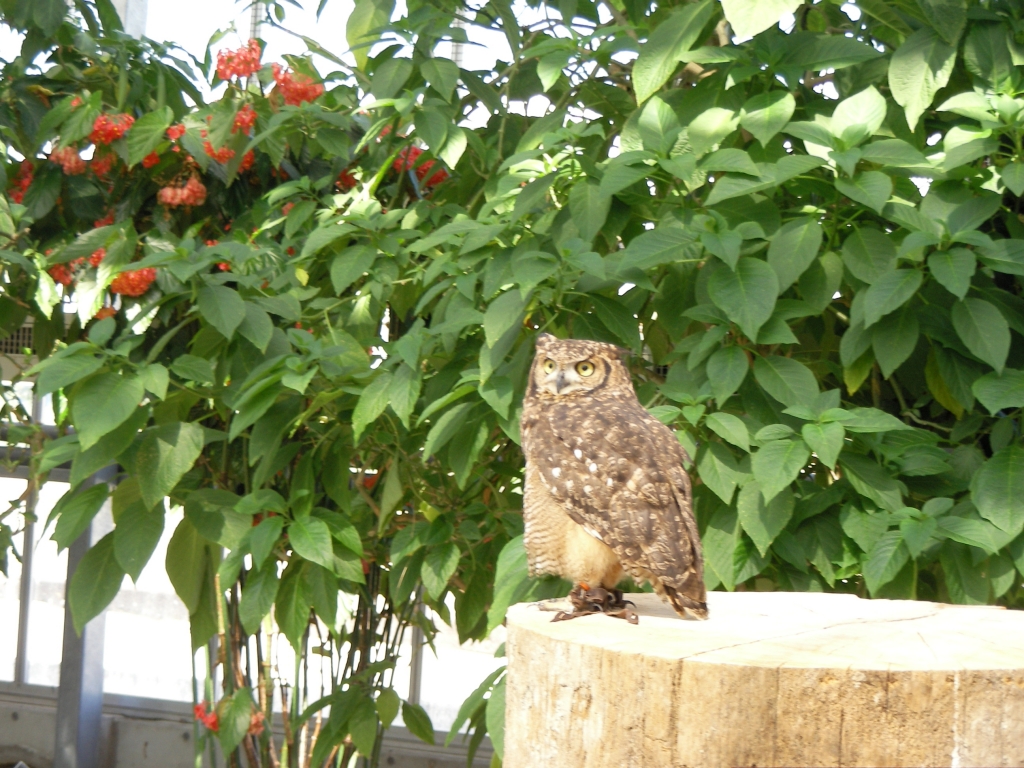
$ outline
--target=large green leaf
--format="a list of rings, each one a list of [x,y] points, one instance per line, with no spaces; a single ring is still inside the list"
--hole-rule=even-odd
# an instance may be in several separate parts
[[[1024,371],[1012,369],[1005,369],[1001,375],[993,372],[976,379],[971,388],[974,394],[978,399],[991,413],[995,414],[1001,410],[1024,407]]]
[[[120,375],[113,373],[101,373],[87,380],[74,391],[71,400],[71,413],[80,441],[81,448],[85,450],[97,443],[101,438],[125,422],[136,410],[145,393],[144,387],[137,377]]]
[[[128,152],[128,160],[129,166],[134,166],[154,150],[165,138],[165,131],[170,125],[174,116],[170,107],[166,106],[143,115],[134,122],[126,137]]]
[[[702,537],[702,541],[706,563],[710,570],[717,576],[719,581],[731,592],[735,587],[736,575],[734,554],[738,543],[740,528],[737,512],[732,507],[720,506],[713,515]]]
[[[246,317],[246,306],[238,292],[225,286],[205,286],[199,290],[197,305],[202,316],[227,339],[231,338],[236,330]]]
[[[359,68],[364,68],[367,62],[371,44],[379,39],[378,30],[388,24],[394,9],[394,0],[357,0],[346,24],[346,39]]]
[[[899,529],[883,533],[869,554],[863,566],[864,579],[870,593],[874,595],[879,589],[893,580],[907,562],[911,555],[903,541],[903,534]]]
[[[112,531],[105,536],[87,552],[78,565],[68,586],[68,600],[76,632],[80,634],[87,623],[101,613],[117,595],[125,574],[114,555],[114,535]]]
[[[727,448],[720,443],[710,441],[697,458],[697,467],[698,473],[703,483],[727,504],[731,503],[732,497],[739,481],[743,476],[738,469],[734,458]]]
[[[769,503],[765,504],[759,483],[755,480],[747,483],[740,491],[737,498],[738,517],[743,528],[751,538],[762,557],[766,556],[774,540],[786,526],[793,514],[795,502],[793,494],[786,489],[774,496]]]
[[[747,427],[740,418],[732,414],[720,412],[707,415],[706,422],[708,427],[722,438],[745,451],[749,449],[750,441]]]
[[[783,90],[773,90],[752,97],[745,102],[740,112],[740,125],[749,132],[764,146],[790,121],[795,110],[795,100],[792,94]]]
[[[919,324],[913,308],[909,305],[888,318],[886,322],[876,324],[870,332],[872,348],[884,378],[888,379],[892,373],[910,357],[916,347],[919,336]]]
[[[726,18],[732,27],[735,34],[742,38],[749,38],[775,25],[785,16],[794,12],[801,4],[801,0],[722,0],[722,5]]]
[[[751,465],[755,479],[758,483],[765,502],[769,503],[785,488],[797,478],[809,459],[810,451],[805,443],[800,439],[791,440],[784,439],[771,441],[762,446],[752,457]]]
[[[716,11],[716,4],[710,0],[701,0],[700,2],[683,5],[661,22],[641,48],[639,56],[633,65],[632,77],[637,103],[642,104],[664,85],[678,65],[682,54],[691,48]]]
[[[844,242],[841,253],[843,262],[852,275],[863,282],[872,283],[891,270],[895,265],[897,254],[896,245],[887,235],[876,229],[864,227],[856,229]]]
[[[706,364],[706,371],[713,395],[720,406],[733,394],[737,391],[745,378],[750,365],[747,355],[741,347],[735,346],[729,346],[718,350],[711,355]]]
[[[258,631],[261,621],[269,612],[276,598],[280,583],[278,578],[276,560],[264,568],[251,570],[245,583],[239,608],[239,617],[247,634],[254,634]]]
[[[58,552],[68,547],[85,531],[108,497],[109,489],[106,483],[98,483],[76,493],[71,490],[60,499],[51,513],[51,518],[55,516],[57,521],[52,538],[58,545]]]
[[[386,409],[390,401],[390,389],[393,376],[391,372],[382,372],[362,392],[352,415],[353,441],[358,444],[360,437],[368,425],[375,421]]]
[[[943,251],[936,251],[929,256],[927,263],[931,274],[940,284],[959,299],[963,299],[969,290],[971,281],[976,269],[976,260],[972,251],[964,248],[953,248]]]
[[[592,241],[604,225],[610,209],[611,198],[601,193],[599,182],[589,179],[578,182],[572,187],[569,198],[570,213],[582,238],[588,242]]]
[[[936,92],[947,85],[954,66],[956,55],[956,48],[945,41],[932,28],[922,27],[908,37],[893,54],[889,64],[888,81],[893,97],[905,110],[907,121],[911,129],[915,128],[920,117],[931,104]]]
[[[904,305],[917,291],[923,279],[922,271],[910,269],[896,269],[881,276],[865,291],[863,309],[865,327],[870,327],[884,316]]]
[[[754,365],[754,372],[756,380],[767,393],[780,402],[787,406],[806,405],[814,400],[819,392],[817,380],[809,369],[797,360],[780,356],[756,357]]]
[[[429,596],[434,600],[438,600],[446,588],[451,577],[456,571],[460,557],[459,547],[451,542],[430,550],[424,560],[421,573],[421,578]]]
[[[156,548],[162,535],[164,527],[164,510],[160,506],[148,509],[140,499],[126,508],[118,517],[114,535],[114,551],[118,563],[136,584],[140,575]]]
[[[845,429],[840,422],[827,422],[818,424],[807,424],[803,425],[801,433],[805,442],[817,456],[820,462],[832,470],[844,445],[845,437]]]
[[[972,354],[992,366],[1000,374],[1006,362],[1010,347],[1010,333],[1007,321],[995,306],[982,299],[968,298],[954,304],[952,311],[952,321],[958,335]]]
[[[879,171],[867,171],[856,175],[851,179],[837,178],[834,183],[837,191],[855,201],[863,204],[880,213],[892,195],[893,187],[892,181],[888,175]]]
[[[333,571],[334,567],[334,557],[331,533],[326,523],[318,518],[309,516],[298,517],[292,521],[288,528],[289,541],[296,554],[303,558]]]
[[[778,280],[772,268],[764,261],[748,257],[740,257],[734,270],[720,268],[713,273],[708,284],[708,291],[711,298],[741,329],[748,338],[755,339],[760,328],[771,316],[779,290]]]
[[[814,260],[821,245],[823,234],[821,225],[817,220],[810,218],[800,218],[784,224],[773,237],[768,250],[767,261],[777,275],[780,292],[788,288],[804,273]]]
[[[1004,531],[1019,530],[1024,523],[1024,448],[1016,445],[1011,445],[994,454],[973,477],[971,484],[971,498],[981,515]]]
[[[173,422],[146,431],[135,455],[135,472],[144,504],[149,509],[161,503],[198,459],[204,444],[204,431],[198,424],[186,422]]]

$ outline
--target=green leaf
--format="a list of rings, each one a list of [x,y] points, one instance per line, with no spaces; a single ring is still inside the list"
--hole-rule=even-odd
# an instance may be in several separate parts
[[[887,235],[876,229],[864,227],[856,229],[844,242],[841,253],[844,264],[853,276],[866,283],[873,283],[885,274],[892,270],[896,263],[897,251],[895,244]]]
[[[376,742],[378,725],[377,721],[376,710],[371,700],[361,696],[356,709],[350,717],[347,727],[351,734],[352,740],[360,754],[369,757],[372,753]]]
[[[35,386],[35,394],[39,397],[70,385],[85,378],[99,369],[104,363],[104,358],[95,356],[90,351],[61,357],[54,355],[33,369],[39,371]]]
[[[884,316],[903,306],[917,291],[923,279],[922,271],[911,269],[897,269],[880,276],[867,290],[864,296],[863,310],[865,327],[870,327]]]
[[[68,491],[58,502],[51,513],[51,517],[56,517],[57,521],[52,538],[58,545],[58,552],[68,547],[85,531],[108,497],[109,489],[106,483],[98,483],[74,494],[74,489]]]
[[[971,353],[990,365],[1000,374],[1003,370],[1010,347],[1010,333],[1007,321],[995,306],[982,299],[968,298],[955,303],[952,310],[952,321],[957,333]]]
[[[699,156],[710,150],[736,129],[739,123],[738,113],[730,109],[719,107],[711,107],[693,119],[687,127],[687,135],[694,153]]]
[[[261,352],[265,352],[272,338],[274,328],[272,320],[265,310],[253,302],[245,301],[244,305],[245,315],[237,329],[239,334],[253,344]]]
[[[592,242],[603,226],[607,218],[611,203],[610,197],[602,194],[600,190],[600,184],[595,180],[588,178],[584,181],[578,181],[572,186],[569,196],[569,205],[572,218],[582,238],[588,243]]]
[[[504,292],[492,301],[485,312],[483,323],[487,347],[494,347],[507,331],[521,321],[521,316],[525,307],[525,303],[519,292],[514,290]]]
[[[752,456],[751,465],[755,480],[759,483],[765,502],[770,502],[785,488],[797,478],[809,459],[810,451],[802,440],[775,440],[765,444]]]
[[[1000,177],[1006,187],[1012,191],[1016,196],[1021,197],[1024,193],[1024,163],[1020,162],[1015,162],[1006,164],[1000,171]]]
[[[737,507],[739,520],[743,528],[751,538],[762,557],[766,556],[774,540],[787,525],[793,514],[795,503],[793,494],[787,489],[779,493],[767,505],[763,500],[760,486],[756,480],[747,483],[740,491],[737,498]]]
[[[780,293],[790,286],[804,273],[814,260],[820,248],[823,237],[823,232],[820,222],[811,218],[801,218],[789,222],[782,226],[772,238],[767,255],[767,262],[777,274]]]
[[[1024,407],[1024,371],[1012,369],[1006,369],[1000,374],[991,372],[977,379],[972,386],[972,392],[983,405],[993,414],[1005,409],[1019,408]]]
[[[293,648],[297,649],[301,647],[303,636],[310,619],[310,606],[304,587],[305,570],[309,565],[304,561],[294,559],[282,575],[275,604],[274,613],[275,621],[288,639]]]
[[[389,728],[400,710],[401,699],[393,689],[387,688],[379,692],[375,704],[378,716],[385,730]]]
[[[276,599],[280,583],[277,573],[277,562],[273,561],[265,568],[254,569],[250,571],[246,580],[239,606],[239,617],[246,634],[252,635],[258,631],[263,618],[269,613]]]
[[[734,148],[727,148],[718,150],[703,158],[699,165],[701,170],[709,172],[734,172],[743,173],[755,177],[760,177],[760,170],[746,151]]]
[[[88,449],[77,454],[73,460],[69,482],[73,488],[94,473],[109,465],[131,445],[140,429],[144,427],[149,417],[149,408],[141,407],[120,426],[103,437],[94,445]]]
[[[862,571],[868,591],[873,595],[882,587],[892,581],[908,561],[910,554],[903,540],[903,533],[899,530],[893,530],[883,534],[872,549],[862,567]]]
[[[754,368],[755,378],[765,392],[786,406],[805,405],[818,397],[818,383],[812,371],[796,360],[780,356],[755,357]]]
[[[821,424],[810,423],[802,425],[801,432],[803,439],[816,455],[821,463],[829,468],[834,469],[836,462],[845,442],[845,429],[840,422],[828,422]]]
[[[456,571],[460,557],[459,547],[451,542],[431,549],[425,557],[421,572],[421,577],[426,590],[431,599],[438,600],[447,587],[449,580]]]
[[[847,148],[853,148],[878,131],[885,119],[887,107],[884,97],[873,86],[869,87],[841,101],[834,110],[831,121],[831,132],[840,139]]]
[[[475,403],[461,403],[444,413],[433,425],[427,436],[424,446],[424,456],[428,457],[433,455],[452,439],[461,427],[468,411],[473,407]]]
[[[735,269],[739,257],[743,239],[739,233],[731,230],[719,233],[705,232],[700,233],[700,240],[706,250],[719,258],[728,265],[731,269]]]
[[[940,552],[940,560],[948,592],[953,603],[962,604],[984,605],[989,602],[990,585],[985,573],[974,562],[971,549],[965,546],[947,544]]]
[[[722,438],[745,451],[749,451],[750,440],[747,428],[743,421],[736,416],[728,413],[718,412],[707,415],[706,422],[708,427]]]
[[[621,268],[631,267],[645,271],[652,268],[677,261],[696,240],[695,233],[681,227],[662,226],[643,233],[632,239],[627,247],[622,253]]]
[[[894,100],[905,109],[907,121],[911,130],[915,128],[920,117],[931,104],[936,92],[947,85],[956,60],[956,48],[948,44],[932,29],[924,27],[911,34],[893,54],[889,64],[888,81]]]
[[[345,38],[355,58],[355,66],[361,70],[366,68],[371,45],[380,39],[378,31],[391,20],[391,14],[394,10],[394,0],[358,0],[348,17],[348,21],[345,26]]]
[[[379,99],[388,99],[396,97],[414,70],[413,64],[409,59],[401,58],[391,58],[376,66],[370,79],[371,93]]]
[[[459,79],[459,68],[453,61],[442,58],[431,58],[421,63],[420,72],[431,87],[447,100],[450,101]]]
[[[390,388],[392,377],[391,372],[382,372],[363,390],[352,414],[353,443],[357,445],[367,426],[373,422],[382,414],[389,404]]]
[[[867,206],[880,213],[891,196],[893,189],[892,181],[889,176],[880,171],[868,171],[856,175],[853,179],[836,178],[834,183],[837,191],[855,201]]]
[[[899,139],[881,139],[860,147],[862,160],[892,167],[903,167],[926,166],[928,162],[924,155],[909,143]]]
[[[737,512],[730,507],[721,506],[717,509],[708,524],[702,538],[702,542],[707,565],[727,590],[732,591],[735,587],[735,579],[736,573],[734,556],[739,538],[740,527]]]
[[[114,535],[114,549],[116,559],[125,572],[137,583],[140,575],[156,548],[164,530],[164,511],[161,505],[148,510],[140,499],[126,508],[118,517]]]
[[[635,350],[640,350],[639,321],[633,317],[633,313],[626,307],[617,301],[597,295],[589,295],[596,314],[601,321],[619,340],[629,348]]]
[[[408,365],[402,364],[396,367],[388,389],[387,398],[394,411],[399,417],[406,429],[410,429],[410,417],[418,399],[421,387],[421,377]]]
[[[871,342],[875,358],[879,364],[883,377],[888,379],[893,372],[908,359],[915,349],[919,336],[919,323],[912,307],[907,306],[883,322],[874,326],[871,332]]]
[[[749,98],[740,110],[740,125],[751,134],[764,146],[790,121],[795,110],[795,100],[792,94],[783,90],[774,90]]]
[[[722,7],[726,17],[733,29],[733,33],[740,38],[747,38],[752,37],[777,24],[785,15],[794,13],[798,7],[802,4],[801,0],[722,0]]]
[[[178,357],[170,364],[170,370],[183,380],[203,384],[215,384],[216,377],[213,367],[209,361],[196,355],[186,354]]]
[[[873,501],[882,508],[892,511],[897,511],[903,507],[900,485],[878,465],[868,457],[847,452],[842,455],[840,463],[844,475],[858,493]]]
[[[284,526],[284,519],[279,515],[274,515],[263,519],[259,524],[252,528],[248,535],[249,548],[255,569],[262,568],[264,563],[279,539]]]
[[[105,536],[85,554],[75,570],[68,587],[68,600],[76,632],[80,635],[86,623],[101,613],[117,595],[125,574],[114,555],[114,535],[112,531]]]
[[[839,517],[843,531],[866,553],[871,552],[880,538],[888,531],[892,517],[889,512],[864,512],[849,503],[842,510]]]
[[[165,140],[165,132],[173,120],[174,116],[170,107],[165,106],[144,114],[135,121],[127,134],[126,139],[128,151],[128,163],[129,167],[136,165],[145,157],[156,149],[159,144]]]
[[[930,273],[939,283],[959,299],[963,299],[969,290],[971,281],[976,269],[976,260],[972,251],[964,248],[953,248],[943,251],[936,251],[929,256],[927,262]]]
[[[168,544],[165,565],[169,580],[190,614],[195,612],[199,606],[208,556],[205,543],[193,524],[186,517],[178,525]]]
[[[900,530],[903,534],[903,538],[911,557],[916,559],[930,542],[937,528],[937,521],[930,517],[924,520],[907,519],[900,522]]]
[[[712,300],[719,307],[737,324],[748,338],[756,339],[758,330],[771,316],[779,290],[778,281],[774,271],[766,262],[748,257],[740,257],[735,270],[719,269],[712,274],[708,283],[708,292]]]
[[[735,460],[727,448],[719,442],[709,442],[698,458],[697,465],[698,473],[703,483],[721,499],[726,504],[731,503],[732,495],[742,475],[737,468]]]
[[[997,452],[975,473],[971,483],[971,498],[980,515],[1004,531],[1018,530],[1024,523],[1024,448],[1016,445],[1010,445]]]
[[[701,0],[701,2],[688,4],[680,7],[658,25],[640,50],[640,54],[633,66],[632,79],[637,103],[642,104],[665,84],[678,65],[681,55],[691,49],[717,9],[712,0]]]
[[[749,367],[749,361],[746,354],[742,348],[737,346],[728,346],[718,350],[711,355],[706,364],[706,371],[713,394],[720,407],[737,391],[745,378]]]
[[[422,707],[406,700],[402,705],[402,716],[405,727],[416,737],[428,744],[435,745],[435,738],[432,723],[428,714]]]
[[[254,706],[251,694],[246,686],[221,699],[217,706],[217,710],[219,725],[217,732],[217,736],[224,754],[231,754],[241,743],[249,729]]]
[[[79,436],[81,448],[85,451],[105,435],[117,428],[135,412],[145,393],[143,385],[137,377],[124,376],[113,373],[103,373],[94,376],[79,386],[72,395],[71,410],[72,418]]]
[[[495,751],[500,759],[503,759],[504,751],[504,741],[506,679],[502,679],[495,686],[487,702],[486,717],[486,722],[488,733]]]
[[[645,148],[663,155],[668,155],[676,141],[681,128],[678,118],[672,108],[660,97],[655,96],[648,101],[641,111],[638,123],[638,128]],[[602,191],[606,185],[604,177],[601,183]]]
[[[202,316],[227,339],[231,339],[235,331],[246,317],[246,310],[245,303],[236,291],[225,286],[205,286],[199,290],[197,305]]]
[[[934,29],[951,45],[956,46],[967,20],[967,5],[966,0],[918,0],[918,4]]]
[[[425,109],[416,115],[416,135],[420,137],[430,150],[436,153],[444,144],[448,135],[448,128],[451,122],[446,114],[436,109]]]
[[[204,444],[204,429],[196,423],[174,422],[146,430],[135,456],[134,468],[143,501],[148,509],[160,504],[198,459]]]
[[[331,533],[326,523],[318,518],[309,516],[295,518],[288,527],[289,541],[296,554],[305,559],[322,566],[330,571],[334,571],[334,557]]]

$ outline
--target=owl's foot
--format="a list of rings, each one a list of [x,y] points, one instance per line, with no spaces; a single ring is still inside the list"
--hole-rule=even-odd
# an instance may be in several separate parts
[[[573,589],[569,594],[569,598],[574,610],[570,613],[559,611],[551,621],[563,621],[597,613],[603,613],[609,616],[624,619],[632,624],[638,624],[638,615],[633,609],[635,605],[631,602],[623,599],[623,593],[617,589],[607,590],[600,587],[588,588],[582,585]]]

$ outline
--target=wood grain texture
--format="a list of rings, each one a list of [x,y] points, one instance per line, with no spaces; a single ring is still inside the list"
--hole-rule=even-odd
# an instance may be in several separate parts
[[[1024,612],[908,601],[862,600],[850,595],[715,592],[707,595],[711,618],[705,622],[681,620],[655,594],[632,595],[641,619],[638,627],[602,614],[551,624],[552,611],[565,607],[558,602],[513,606],[508,615],[505,768],[629,768],[714,768],[729,766],[978,766],[1024,766]]]

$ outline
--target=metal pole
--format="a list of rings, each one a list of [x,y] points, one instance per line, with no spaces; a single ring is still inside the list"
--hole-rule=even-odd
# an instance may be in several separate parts
[[[145,35],[148,6],[148,0],[111,0],[122,21],[122,25],[125,32],[133,37],[140,38]]]
[[[65,606],[64,635],[56,718],[57,724],[53,768],[98,768],[103,694],[103,661],[105,616],[103,612],[84,626],[81,636],[76,634],[67,597],[67,590],[76,569],[87,551],[112,528],[111,505],[109,499],[87,529],[69,548]],[[83,484],[83,488],[100,483],[111,483],[116,475],[116,466],[110,466],[98,472]]]
[[[258,39],[259,35],[262,18],[264,11],[263,2],[258,0],[252,3],[251,7],[250,26],[250,39]]]
[[[423,656],[424,636],[423,630],[417,623],[412,626],[411,644],[410,677],[408,702],[419,705],[421,689]],[[422,614],[423,604],[417,596],[416,612]]]
[[[28,632],[33,578],[32,573],[34,546],[34,524],[29,515],[34,514],[38,498],[38,490],[33,484],[26,499],[26,514],[22,555],[22,567],[19,594],[19,615],[14,677],[14,683],[21,685],[26,684],[28,677]],[[32,423],[38,426],[42,419],[42,399],[33,392]]]

